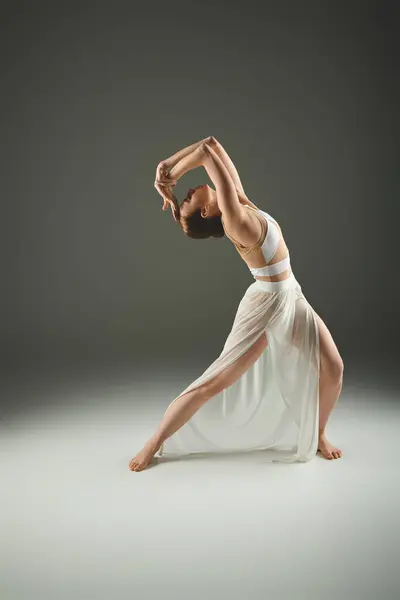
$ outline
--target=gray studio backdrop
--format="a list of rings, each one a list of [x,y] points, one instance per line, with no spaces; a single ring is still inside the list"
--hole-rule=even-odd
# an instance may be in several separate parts
[[[393,123],[397,110],[395,99],[396,74],[393,63],[395,33],[394,4],[375,2],[247,2],[239,4],[202,2],[140,3],[132,2],[84,3],[3,1],[0,11],[2,79],[1,110],[2,286],[1,337],[5,368],[49,361],[124,360],[160,365],[170,362],[206,365],[220,353],[242,295],[253,279],[228,239],[200,241],[185,238],[169,212],[161,212],[162,201],[153,186],[157,161],[210,134],[218,137],[232,157],[251,201],[280,220],[290,249],[294,272],[311,304],[326,322],[346,360],[393,352],[399,332],[392,233],[396,225],[392,210],[398,187],[395,165]],[[185,176],[176,187],[179,200],[190,186],[210,181],[200,168]]]

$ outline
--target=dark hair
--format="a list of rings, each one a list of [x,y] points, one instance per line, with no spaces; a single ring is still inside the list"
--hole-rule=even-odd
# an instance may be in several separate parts
[[[222,238],[225,234],[221,219],[221,216],[217,216],[204,218],[201,215],[201,209],[199,209],[187,216],[180,215],[179,220],[179,224],[186,235],[195,239],[205,239],[211,237]]]

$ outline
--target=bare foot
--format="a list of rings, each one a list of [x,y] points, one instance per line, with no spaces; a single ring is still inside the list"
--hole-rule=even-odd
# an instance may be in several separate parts
[[[151,464],[152,460],[158,449],[154,444],[154,443],[150,441],[144,447],[129,463],[129,467],[131,471],[140,471],[145,469]]]
[[[330,460],[340,458],[342,457],[342,451],[338,448],[329,443],[324,433],[319,437],[318,446],[318,451],[322,454],[324,458]]]

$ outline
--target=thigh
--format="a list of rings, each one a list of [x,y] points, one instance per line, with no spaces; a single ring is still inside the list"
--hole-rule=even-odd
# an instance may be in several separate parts
[[[267,335],[265,331],[264,331],[254,344],[241,356],[212,379],[204,385],[206,385],[209,396],[214,396],[233,384],[254,364],[268,345]]]
[[[318,328],[320,351],[320,357],[321,375],[326,375],[334,377],[340,376],[343,370],[343,362],[339,351],[327,326],[320,316],[319,316],[313,308]]]

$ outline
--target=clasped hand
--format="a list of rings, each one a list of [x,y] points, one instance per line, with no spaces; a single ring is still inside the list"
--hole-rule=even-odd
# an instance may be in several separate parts
[[[162,210],[166,210],[170,205],[175,222],[179,220],[179,204],[176,198],[172,192],[172,188],[176,185],[177,181],[169,177],[167,166],[163,160],[157,165],[156,178],[154,184],[154,186],[162,197],[164,202]]]

